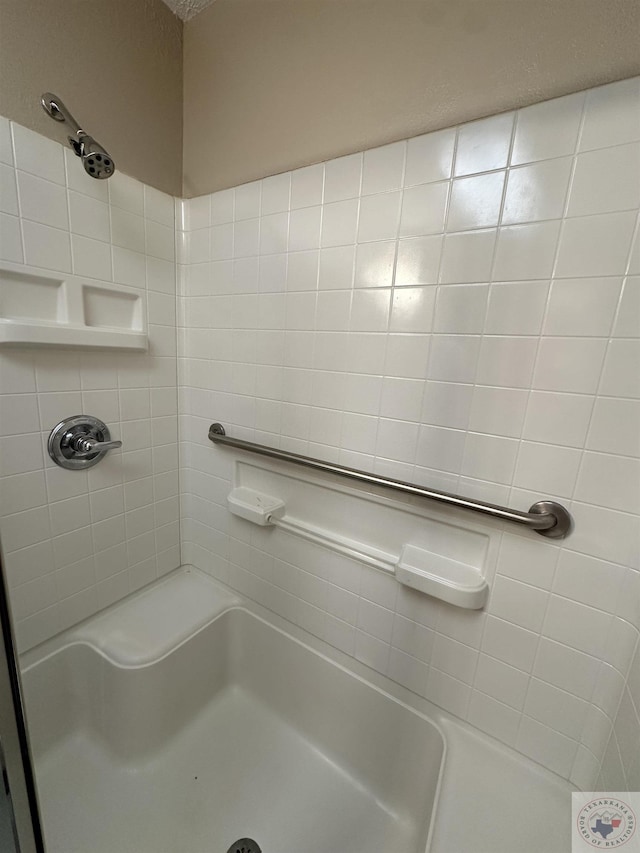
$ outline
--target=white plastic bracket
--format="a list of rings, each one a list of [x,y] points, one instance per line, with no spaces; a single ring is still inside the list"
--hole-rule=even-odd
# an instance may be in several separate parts
[[[489,588],[486,580],[476,567],[412,545],[404,545],[395,572],[398,580],[405,585],[440,599],[453,605],[468,609],[481,609],[486,602]]]
[[[276,519],[282,518],[285,512],[285,502],[276,497],[261,493],[246,487],[238,487],[231,491],[227,498],[229,511],[238,516],[261,526],[266,526],[274,523]]]

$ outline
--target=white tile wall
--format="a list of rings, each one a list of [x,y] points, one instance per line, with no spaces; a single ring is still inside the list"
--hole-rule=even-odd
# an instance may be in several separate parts
[[[146,288],[152,346],[148,355],[6,349],[0,360],[0,474],[3,478],[0,527],[20,645],[26,649],[178,565],[178,470],[176,416],[180,411],[183,558],[584,787],[639,786],[640,662],[634,654],[640,626],[640,443],[640,322],[638,199],[640,79],[633,79],[177,204],[177,258],[174,254],[174,200],[121,174],[104,183],[88,180],[69,151],[25,129],[0,120],[1,157],[0,259]],[[232,455],[212,448],[205,435],[210,421],[222,420],[235,435],[523,508],[540,497],[559,497],[576,518],[576,531],[561,545],[506,529],[486,611],[462,612],[398,585],[392,578],[284,534],[251,527],[226,511]],[[66,472],[50,464],[43,445],[49,430],[60,417],[83,410],[103,417],[126,447],[87,473]],[[175,310],[176,259],[181,297]]]
[[[86,177],[77,158],[62,146],[0,118],[0,135],[11,143],[3,147],[2,208],[6,214],[0,245],[0,264],[5,260],[129,285],[146,290],[150,336],[149,354],[46,349],[4,349],[0,357],[0,534],[19,646],[22,651],[119,599],[179,565],[179,526],[175,312],[174,199],[118,173],[106,183]],[[54,465],[46,454],[46,439],[51,428],[64,417],[82,412],[99,416],[109,425],[112,435],[123,440],[124,447],[87,472],[66,471]]]
[[[640,151],[640,79],[634,79],[315,166],[184,203],[185,254],[180,257],[179,359],[183,504],[183,558],[589,790],[601,774],[612,790],[639,783],[639,660],[631,661],[640,626],[640,487],[638,429],[640,386],[638,218]],[[266,532],[227,514],[225,505],[233,456],[206,441],[207,427],[220,419],[234,435],[526,509],[536,499],[555,496],[570,507],[577,522],[574,534],[561,544],[505,529],[490,600],[484,612],[463,612],[399,586],[392,578],[277,531]]]

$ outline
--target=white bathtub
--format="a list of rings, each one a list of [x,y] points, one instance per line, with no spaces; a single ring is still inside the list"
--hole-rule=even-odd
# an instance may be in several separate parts
[[[48,853],[224,853],[236,838],[253,837],[265,853],[479,853],[491,851],[562,853],[569,850],[568,784],[312,637],[223,589],[196,570],[186,569],[27,656],[23,681]]]

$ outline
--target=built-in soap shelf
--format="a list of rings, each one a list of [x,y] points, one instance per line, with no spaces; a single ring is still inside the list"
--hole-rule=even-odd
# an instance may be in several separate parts
[[[252,489],[245,487],[239,487],[232,490],[228,496],[228,508],[234,514],[261,526],[271,525],[284,516],[285,510],[285,505],[283,501],[273,496],[262,494]]]
[[[365,491],[336,485],[327,481],[305,479],[275,471],[270,468],[236,461],[234,487],[228,496],[228,508],[235,515],[264,528],[273,526],[394,575],[400,583],[456,606],[467,609],[481,609],[486,602],[489,588],[485,575],[487,568],[495,559],[492,537],[473,529],[463,528],[428,516],[411,506],[403,506]]]
[[[407,543],[402,550],[395,571],[398,581],[408,586],[454,605],[468,609],[481,609],[486,602],[488,594],[488,585],[478,568]]]
[[[126,350],[146,350],[148,346],[145,301],[142,292],[124,286],[21,266],[4,264],[0,269],[0,345],[23,346],[49,346],[107,348]]]

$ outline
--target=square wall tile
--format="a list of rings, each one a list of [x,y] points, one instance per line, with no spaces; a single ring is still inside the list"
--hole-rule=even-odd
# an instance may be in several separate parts
[[[560,277],[572,277],[620,275],[625,271],[635,224],[636,213],[614,213],[568,219],[564,222],[560,240],[555,273]]]
[[[566,157],[510,169],[502,217],[502,225],[514,224],[540,220],[559,219],[563,215],[571,170],[572,158]]]
[[[398,242],[398,253],[395,278],[395,284],[400,286],[422,284],[433,284],[437,283],[443,240],[441,235],[403,239]]]
[[[79,193],[69,192],[69,204],[71,231],[77,234],[106,242],[110,242],[110,223],[108,206],[102,202]],[[173,233],[170,238],[173,240]]]
[[[630,79],[592,89],[587,94],[586,99],[584,124],[579,144],[579,150],[584,151],[640,140],[640,123],[637,118],[640,110],[640,78],[634,77]]]
[[[529,392],[523,389],[507,389],[475,386],[469,424],[469,429],[475,432],[515,437],[519,437],[522,430]]]
[[[392,285],[393,281],[396,250],[396,243],[392,241],[384,241],[361,244],[357,246],[355,269],[355,278],[354,282],[356,287],[388,287]],[[396,284],[402,283],[396,280]]]
[[[358,153],[328,161],[325,166],[324,202],[329,203],[346,199],[357,198],[360,194],[363,155]]]
[[[205,195],[194,198],[188,199],[183,202],[185,210],[185,225],[188,230],[193,230],[203,228],[209,228],[211,225],[211,195]]]
[[[21,217],[68,231],[69,223],[67,208],[67,195],[64,188],[57,184],[24,172],[17,172],[17,181],[20,204]]]
[[[612,340],[607,349],[600,392],[605,395],[635,398],[640,397],[640,340]]]
[[[550,159],[572,154],[576,148],[586,93],[580,92],[575,94],[533,105],[518,111],[513,150],[511,160],[512,165]]]
[[[23,223],[23,230],[25,261],[29,265],[52,269],[61,272],[71,272],[71,254],[69,232],[26,220]]]
[[[288,247],[289,251],[297,251],[316,248],[320,246],[321,209],[320,205],[315,207],[309,207],[298,210],[293,210],[290,215],[289,230],[289,238]]]
[[[438,291],[433,331],[437,333],[464,334],[480,334],[483,329],[488,293],[488,285],[460,285],[462,286],[440,287]]]
[[[640,277],[636,276],[628,276],[624,282],[622,296],[613,332],[616,337],[640,337]],[[639,249],[640,249],[640,240],[636,238]]]
[[[110,247],[107,243],[71,234],[71,243],[73,270],[75,275],[85,276],[110,281],[112,277],[112,259]],[[122,281],[123,275],[119,268],[119,280],[123,283],[133,283],[129,281]]]
[[[496,235],[495,229],[490,230],[450,233],[445,236],[439,282],[444,283],[482,282],[489,280],[494,250]]]
[[[533,380],[533,387],[540,390],[557,391],[592,394],[596,391],[606,348],[606,341],[601,339],[567,338],[542,338],[537,356]]]
[[[459,128],[454,173],[457,176],[505,168],[507,164],[514,121],[514,113],[507,113],[463,125]]]
[[[453,181],[447,223],[447,230],[452,231],[459,231],[470,229],[497,226],[500,214],[505,176],[505,172],[501,171],[465,178],[460,178]]]
[[[19,216],[16,174],[14,169],[7,165],[0,165],[0,212],[11,214],[13,216]]]
[[[455,383],[434,381],[430,380],[426,385],[421,419],[424,424],[430,424],[460,430],[464,430],[468,428],[474,390],[472,385],[463,385]]]
[[[527,715],[560,733],[576,740],[580,737],[589,706],[587,702],[565,691],[534,678],[532,678],[524,710]]]
[[[569,200],[568,216],[582,216],[633,209],[637,209],[640,204],[640,142],[582,153],[576,159],[576,167]]]
[[[323,209],[322,222],[321,245],[325,247],[347,245],[355,242],[358,219],[358,211],[359,207],[357,199],[353,199],[326,204]]]
[[[552,594],[545,618],[544,632],[546,636],[573,648],[596,657],[602,657],[611,622],[611,616],[601,611]]]
[[[253,182],[235,188],[234,193],[234,221],[257,218],[260,214],[261,210],[261,182]]]
[[[407,148],[405,178],[404,182],[405,186],[445,180],[451,178],[456,132],[455,128],[445,130],[408,139]]]
[[[537,335],[541,331],[549,287],[548,281],[539,281],[496,283],[491,285],[484,332],[491,335]]]
[[[0,258],[11,262],[20,263],[24,262],[23,253],[22,240],[20,228],[20,222],[17,216],[0,213]]]
[[[324,168],[323,164],[316,164],[291,172],[291,209],[303,208],[321,204],[323,200],[323,192]]]
[[[263,215],[260,227],[260,254],[272,254],[285,253],[287,249],[289,222],[289,216],[287,212],[268,215]]]
[[[428,337],[424,335],[413,335],[391,334],[387,337],[386,355],[384,366],[384,373],[389,376],[420,379],[425,378],[429,351]],[[374,339],[373,342],[377,350],[379,344],[378,339]]]
[[[35,132],[12,122],[13,142],[16,168],[22,170],[38,177],[65,186],[65,173],[63,153],[63,149],[61,145]]]
[[[360,214],[358,230],[358,242],[365,242],[392,239],[396,238],[398,231],[402,194],[398,192],[391,192],[362,197],[360,204]]]
[[[537,540],[506,533],[503,537],[497,567],[499,575],[503,575],[546,590],[551,588],[555,573],[558,558],[559,548],[542,541],[540,536]]]
[[[622,278],[590,278],[583,279],[555,280],[552,285],[543,331],[544,335],[608,336],[611,331],[622,285]]]
[[[290,173],[284,173],[263,179],[262,183],[261,204],[261,215],[264,216],[274,213],[285,212],[289,209],[291,177]]]
[[[513,477],[519,443],[514,439],[498,436],[492,436],[468,432],[466,440],[461,472],[464,476],[500,483],[510,484]]]
[[[351,289],[354,278],[354,268],[355,246],[341,246],[321,249],[319,257],[319,273],[318,288],[323,289]],[[391,283],[392,264],[388,284],[389,287]],[[376,244],[366,244],[372,246]]]
[[[422,467],[445,471],[458,472],[462,464],[465,440],[465,435],[462,431],[424,425],[420,427],[416,452],[416,464]]]
[[[366,150],[364,154],[362,185],[362,195],[387,192],[398,189],[402,186],[406,144],[405,140],[377,148]]]
[[[394,290],[392,298],[391,313],[389,329],[394,332],[405,332],[426,333],[431,330],[435,299],[435,287],[426,287],[412,288],[405,287]],[[354,307],[355,307],[357,294],[354,294]]]
[[[0,116],[0,162],[12,166],[14,165],[13,146],[11,132],[11,125],[8,119]]]
[[[576,449],[528,442],[524,441],[521,445],[513,482],[515,487],[541,493],[548,493],[569,498],[573,495],[582,453]]]
[[[442,232],[443,228],[449,188],[448,181],[432,184],[422,184],[405,189],[403,195],[402,210],[400,224],[400,237],[417,236]]]
[[[575,498],[582,501],[640,515],[640,460],[600,453],[586,451],[576,487]]]
[[[433,380],[464,383],[470,383],[474,381],[481,341],[480,336],[462,335],[439,335],[433,337],[430,354],[428,378]]]
[[[537,340],[529,337],[510,337],[506,336],[496,337],[485,336],[482,340],[475,379],[478,384],[503,387],[526,388],[530,386],[532,373],[538,344]]]
[[[583,447],[593,407],[593,399],[589,396],[565,393],[549,392],[533,390],[530,394],[523,432],[523,437],[529,440],[557,445],[565,445],[579,448]]]
[[[391,290],[386,289],[361,289],[354,292],[351,305],[351,316],[349,328],[354,331],[369,332],[384,332],[388,329]]]
[[[420,418],[424,388],[424,383],[418,380],[385,377],[382,384],[380,406],[380,413],[381,417],[395,418],[418,422]]]
[[[485,694],[474,689],[471,698],[467,720],[470,724],[509,745],[513,745],[516,739],[520,718],[520,713]]]
[[[228,189],[211,194],[211,225],[213,226],[226,224],[232,222],[234,218],[234,189]]]
[[[493,272],[493,281],[503,281],[533,279],[542,279],[551,276],[557,247],[560,228],[560,221],[545,222],[505,227],[500,229]]]
[[[591,698],[599,672],[600,664],[598,660],[561,644],[542,637],[534,670],[534,675],[546,682],[587,700]]]
[[[615,612],[617,597],[623,587],[626,575],[623,567],[604,561],[563,549],[560,554],[553,587],[553,591],[557,594],[611,613]]]
[[[640,457],[640,400],[615,399],[603,397],[596,399],[586,444],[587,449],[622,454],[627,456]]]
[[[115,174],[106,182],[109,193],[109,202],[113,206],[137,215],[143,216],[144,212],[144,185],[138,181],[116,170]],[[93,181],[93,183],[101,183],[98,181]],[[77,169],[77,160],[75,168]]]
[[[485,654],[480,654],[474,684],[475,689],[519,711],[523,708],[529,682],[528,674],[521,671]]]
[[[538,634],[492,616],[488,614],[481,649],[487,654],[526,672],[531,672],[533,666],[539,638]]]

